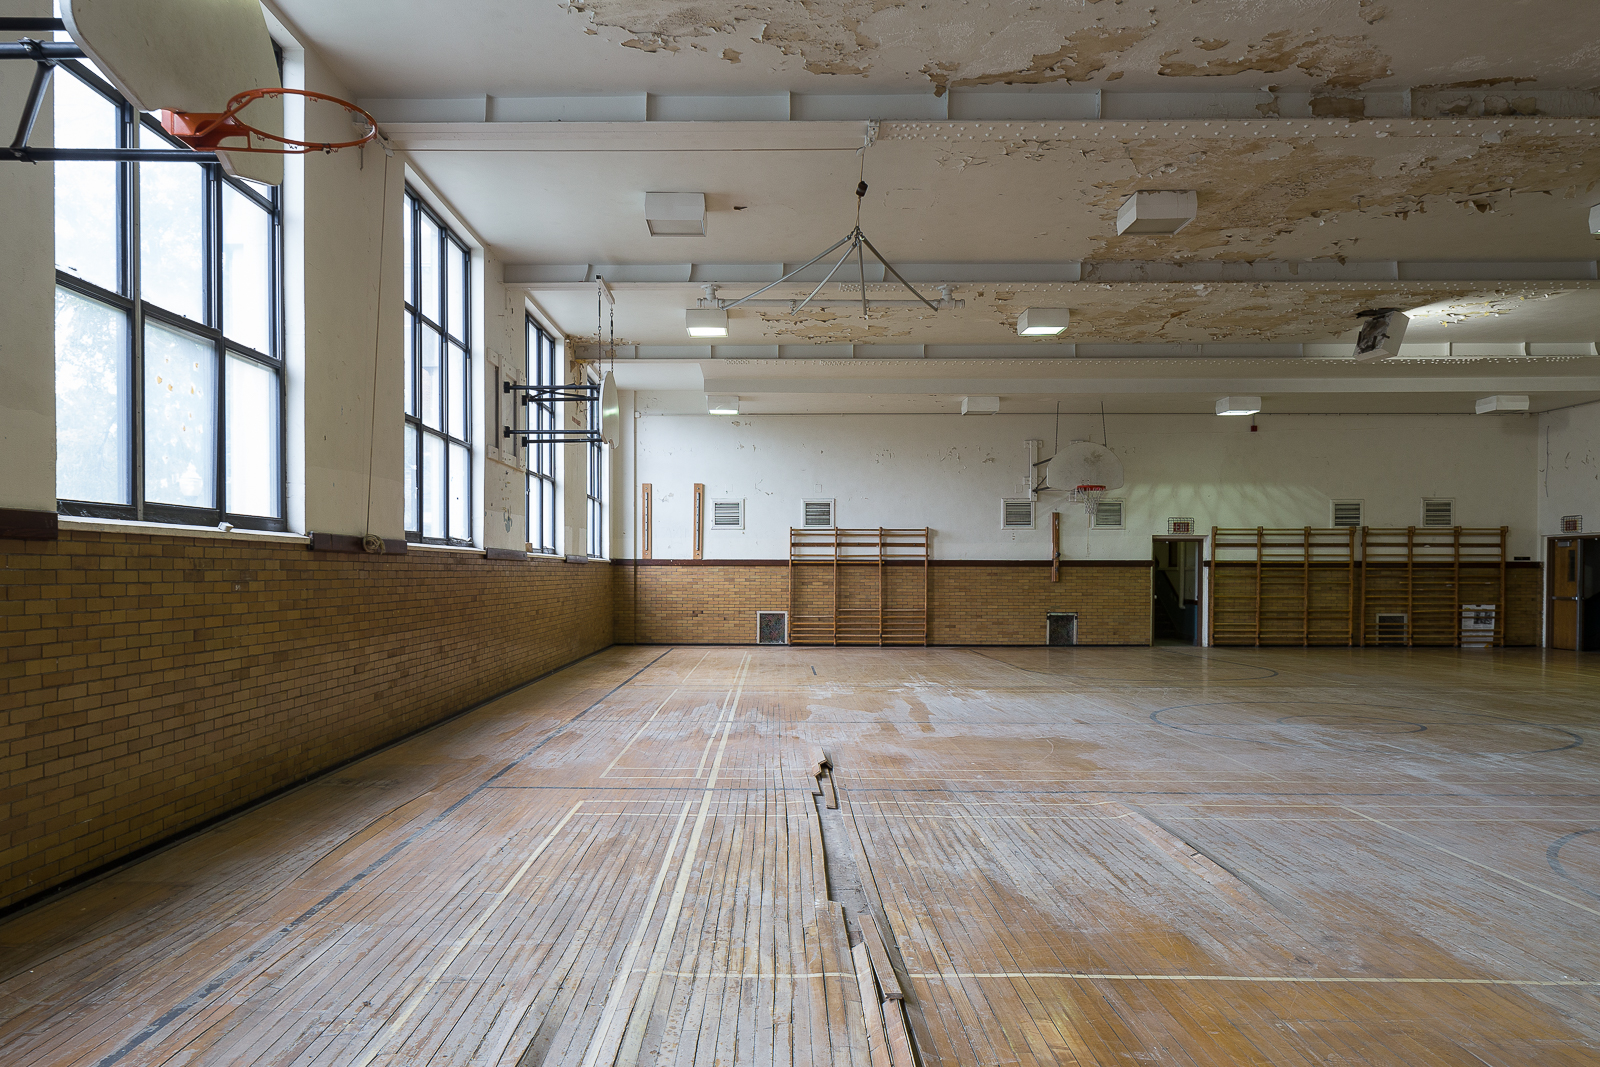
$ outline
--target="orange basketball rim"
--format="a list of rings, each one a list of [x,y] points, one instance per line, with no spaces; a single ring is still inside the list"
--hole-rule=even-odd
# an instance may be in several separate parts
[[[161,110],[159,114],[163,130],[196,150],[290,154],[306,154],[319,151],[329,153],[343,148],[356,147],[371,141],[377,134],[376,120],[358,105],[324,93],[280,87],[267,87],[243,91],[230,97],[223,113],[204,113]],[[252,101],[292,95],[333,103],[366,122],[367,132],[361,137],[347,141],[325,142],[304,141],[265,131],[246,122],[238,116]],[[245,145],[237,146],[222,142],[241,137]],[[254,140],[271,143],[257,145]]]

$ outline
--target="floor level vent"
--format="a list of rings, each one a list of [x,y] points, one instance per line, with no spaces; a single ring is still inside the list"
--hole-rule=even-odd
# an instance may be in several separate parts
[[[1077,613],[1047,613],[1047,646],[1076,646]]]
[[[757,613],[758,631],[758,644],[771,645],[783,645],[788,643],[788,633],[787,629],[788,613],[783,611],[762,611]]]

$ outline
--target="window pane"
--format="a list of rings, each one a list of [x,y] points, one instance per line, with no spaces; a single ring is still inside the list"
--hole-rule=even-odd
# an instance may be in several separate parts
[[[145,331],[145,444],[145,498],[153,502],[209,508],[215,507],[215,351],[210,343],[147,320]]]
[[[447,244],[448,270],[448,291],[447,328],[450,335],[460,340],[466,340],[466,304],[465,293],[466,287],[467,253],[452,244]]]
[[[449,519],[450,537],[461,540],[470,540],[472,534],[469,518],[469,504],[471,497],[470,466],[470,454],[464,446],[452,443],[450,447],[449,508]]]
[[[405,278],[404,300],[415,305],[416,298],[412,254],[416,211],[414,207],[415,201],[409,194],[405,195],[402,222],[403,247]]]
[[[230,353],[227,360],[226,421],[226,483],[227,511],[237,514],[278,517],[280,473],[279,462],[279,390],[276,372],[255,362]]]
[[[56,291],[56,362],[57,470],[59,498],[121,504],[131,504],[130,356],[126,313],[58,287]]]
[[[448,385],[449,433],[454,437],[466,439],[468,435],[467,424],[467,380],[465,351],[453,344],[448,346],[449,370]]]
[[[419,531],[418,484],[418,433],[415,427],[408,423],[405,428],[404,529],[409,532]]]
[[[444,518],[445,470],[445,441],[434,434],[423,433],[422,508],[422,533],[424,537],[441,538],[445,536]]]
[[[440,336],[437,330],[423,322],[421,326],[421,370],[422,406],[421,417],[426,425],[433,428],[441,428],[441,369]]]
[[[223,331],[230,340],[270,355],[271,283],[271,220],[266,212],[224,182],[222,191]]]
[[[55,255],[58,268],[109,290],[119,290],[117,223],[118,213],[116,163],[107,162],[59,162],[55,165]],[[55,145],[62,147],[116,147],[118,118],[114,105],[59,67],[54,83]]]
[[[420,236],[418,290],[417,305],[422,315],[438,323],[440,311],[440,229],[427,215],[419,213]]]
[[[408,310],[405,314],[404,337],[404,352],[403,356],[405,391],[405,402],[404,411],[408,414],[417,415],[414,349],[415,318]]]
[[[203,246],[204,176],[201,166],[185,163],[139,163],[141,272],[140,283],[143,299],[198,322],[204,322]],[[141,126],[140,145],[146,148],[171,148],[165,140]]]

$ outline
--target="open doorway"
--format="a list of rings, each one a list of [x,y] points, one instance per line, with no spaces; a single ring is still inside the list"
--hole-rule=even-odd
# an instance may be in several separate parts
[[[1152,632],[1154,644],[1199,644],[1200,626],[1201,538],[1155,537],[1153,541],[1152,600]]]

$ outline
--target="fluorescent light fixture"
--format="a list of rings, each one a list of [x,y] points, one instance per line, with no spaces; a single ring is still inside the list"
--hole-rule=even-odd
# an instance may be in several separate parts
[[[1197,216],[1197,195],[1195,191],[1140,191],[1129,195],[1120,206],[1117,217],[1117,234],[1170,235],[1179,232]]]
[[[1485,414],[1503,412],[1527,412],[1529,408],[1529,397],[1525,395],[1495,395],[1477,399],[1475,403],[1475,410],[1477,414]]]
[[[986,415],[999,413],[1000,398],[991,396],[968,396],[962,398],[961,414],[966,415]]]
[[[731,395],[708,395],[708,413],[715,415],[735,415],[740,414],[740,397]]]
[[[1258,413],[1261,409],[1261,398],[1257,396],[1233,396],[1219,399],[1216,403],[1215,409],[1216,415],[1252,415]]]
[[[1068,328],[1070,321],[1070,310],[1062,308],[1027,308],[1019,317],[1016,330],[1020,336],[1048,336],[1059,335]]]
[[[705,219],[705,193],[667,192],[646,192],[645,197],[645,213],[648,230],[652,236],[704,236],[706,232]]]
[[[1600,237],[1600,203],[1590,208],[1589,217],[1589,232],[1595,236]]]
[[[688,335],[694,337],[724,337],[728,335],[728,314],[725,310],[712,309],[687,309],[685,313],[685,322]]]

